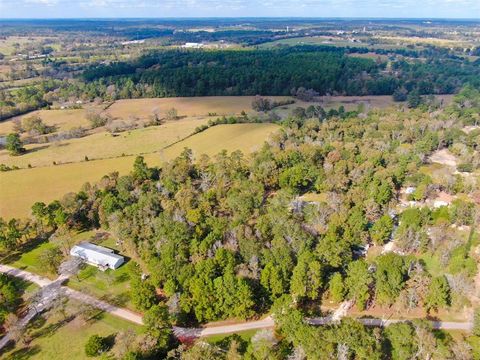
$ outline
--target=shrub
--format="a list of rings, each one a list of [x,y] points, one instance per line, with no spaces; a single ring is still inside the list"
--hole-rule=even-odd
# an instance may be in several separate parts
[[[392,97],[395,102],[403,102],[407,100],[407,91],[403,88],[399,89],[396,89],[393,94]]]
[[[26,150],[23,148],[23,144],[18,133],[12,133],[7,136],[6,141],[5,148],[9,151],[10,155],[18,155],[24,152]]]
[[[102,337],[98,335],[92,335],[88,340],[86,344],[85,345],[85,354],[89,357],[95,357],[100,355],[104,352],[108,350],[108,345],[105,339],[105,338]]]
[[[480,308],[476,308],[478,309],[475,309],[474,316],[473,327],[472,331],[475,336],[480,336]]]
[[[458,171],[461,172],[469,172],[469,173],[473,171],[473,164],[469,163],[462,163],[457,166]]]
[[[108,118],[103,116],[98,112],[93,111],[89,111],[86,115],[87,120],[89,121],[92,127],[93,128],[97,128],[106,125]]]

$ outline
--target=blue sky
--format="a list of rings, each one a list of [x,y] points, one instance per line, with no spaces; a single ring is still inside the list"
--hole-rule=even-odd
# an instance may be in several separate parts
[[[299,17],[373,17],[408,18],[480,18],[480,0],[0,0],[0,18],[39,18],[120,17],[260,17],[266,16]]]

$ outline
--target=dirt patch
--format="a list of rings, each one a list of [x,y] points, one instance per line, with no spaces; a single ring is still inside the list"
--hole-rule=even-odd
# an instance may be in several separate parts
[[[480,129],[480,126],[465,126],[463,129],[462,127],[462,131],[468,134],[473,131],[479,129]]]
[[[435,152],[430,156],[430,161],[433,163],[437,163],[455,168],[456,168],[457,164],[457,160],[455,156],[447,149],[443,149]]]
[[[437,197],[433,200],[436,201],[440,201],[445,202],[449,204],[454,200],[455,200],[456,197],[447,193],[443,191],[439,191],[441,192],[438,192]]]

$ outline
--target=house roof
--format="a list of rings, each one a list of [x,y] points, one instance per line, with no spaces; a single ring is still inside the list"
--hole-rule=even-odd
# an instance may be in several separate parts
[[[111,266],[119,265],[124,262],[124,257],[120,255],[115,254],[113,250],[87,242],[83,242],[76,245],[71,249],[70,254],[74,256],[78,256],[91,263],[104,266],[108,265]]]

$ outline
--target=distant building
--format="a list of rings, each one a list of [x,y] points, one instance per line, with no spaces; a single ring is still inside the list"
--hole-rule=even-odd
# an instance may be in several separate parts
[[[416,188],[414,187],[408,187],[405,189],[405,193],[408,194],[413,194],[415,192]]]
[[[439,208],[444,206],[448,206],[449,204],[449,202],[442,200],[435,200],[433,203],[433,207],[435,208]]]
[[[133,40],[121,42],[122,45],[126,45],[139,44],[143,44],[145,41],[145,39],[140,39],[142,40]]]
[[[114,270],[124,263],[124,257],[120,255],[114,253],[114,250],[87,242],[83,242],[76,245],[70,250],[70,255],[82,258],[85,262],[89,264],[97,267],[103,271],[109,268]]]
[[[204,45],[200,43],[189,42],[185,43],[182,47],[185,48],[202,48]]]

